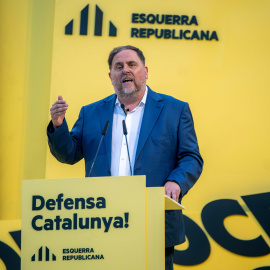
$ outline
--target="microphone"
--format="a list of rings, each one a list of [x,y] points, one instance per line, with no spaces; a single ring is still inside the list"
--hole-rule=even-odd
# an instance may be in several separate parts
[[[98,148],[93,162],[91,166],[90,173],[89,171],[89,176],[87,177],[91,177],[91,172],[92,174],[93,167],[95,163],[99,150],[101,146],[102,141],[107,131],[109,123],[109,120],[106,121],[108,122],[106,122],[102,132],[102,136],[100,140]]]
[[[131,176],[133,175],[132,172],[132,170],[130,158],[129,150],[127,138],[127,130],[125,120],[122,121],[123,129],[123,134],[125,135],[127,150],[129,162],[130,168],[130,172]]]
[[[128,113],[129,109],[126,109],[124,104],[121,104],[121,107],[127,117],[127,111]]]
[[[102,136],[105,136],[108,128],[109,122],[109,120],[107,120],[104,127],[102,132]]]

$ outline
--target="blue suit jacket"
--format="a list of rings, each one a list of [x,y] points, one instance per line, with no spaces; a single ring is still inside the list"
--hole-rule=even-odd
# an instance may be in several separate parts
[[[188,104],[166,95],[155,93],[149,87],[137,148],[134,169],[134,175],[146,175],[146,183],[147,187],[163,186],[168,180],[177,182],[181,188],[181,193],[180,200],[196,182],[202,171],[203,162],[199,150],[192,117]],[[102,144],[93,169],[91,176],[110,176],[111,154],[112,127],[114,106],[116,99],[116,95],[114,94],[102,100],[86,106],[82,107],[79,117],[70,133],[66,121],[53,133],[52,123],[50,123],[47,130],[49,146],[52,153],[59,161],[64,163],[73,164],[84,158],[85,160],[85,175],[89,175],[90,168],[96,153],[101,136],[102,129],[108,119],[110,122],[107,133]],[[177,245],[185,241],[185,234],[183,220],[181,211],[166,211],[166,242],[165,240],[166,247]]]

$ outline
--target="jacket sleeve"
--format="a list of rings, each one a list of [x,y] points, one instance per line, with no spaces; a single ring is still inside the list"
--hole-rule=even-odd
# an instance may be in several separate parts
[[[179,127],[178,131],[177,160],[176,167],[169,175],[166,180],[169,181],[173,181],[177,182],[180,186],[181,190],[180,199],[184,196],[195,183],[201,174],[203,166],[203,160],[200,154],[196,135],[195,131],[194,126],[192,115],[188,104],[186,103],[181,112]]]
[[[81,140],[82,136],[84,108],[82,108],[80,112],[79,116],[70,133],[67,124],[65,118],[61,126],[59,126],[54,132],[52,121],[48,124],[47,130],[48,142],[50,150],[53,156],[60,162],[70,164],[74,164],[79,161],[83,158],[82,146],[82,142]]]

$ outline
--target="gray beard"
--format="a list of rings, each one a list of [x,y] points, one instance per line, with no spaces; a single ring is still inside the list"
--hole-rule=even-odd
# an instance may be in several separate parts
[[[141,91],[137,88],[135,89],[131,92],[126,92],[122,89],[118,90],[117,92],[120,97],[127,100],[131,100],[137,97],[137,95],[138,97]]]
[[[131,100],[139,96],[140,96],[140,95],[144,88],[145,90],[145,85],[141,84],[142,85],[137,85],[135,81],[134,84],[135,82],[135,89],[131,92],[125,92],[122,88],[115,91],[117,94],[118,95],[123,99],[127,100]]]

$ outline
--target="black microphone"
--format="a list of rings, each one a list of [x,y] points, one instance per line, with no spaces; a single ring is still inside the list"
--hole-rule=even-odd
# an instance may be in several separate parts
[[[122,121],[123,127],[123,133],[125,136],[127,149],[129,162],[130,168],[131,177],[133,175],[132,172],[132,170],[130,158],[129,150],[127,138],[127,130],[125,122],[125,120]]]
[[[121,104],[121,107],[127,117],[127,111],[129,111],[129,109],[126,109],[124,104]]]
[[[106,122],[102,132],[102,136],[105,136],[108,128],[109,122],[109,120],[106,121],[108,122]]]
[[[90,170],[89,177],[91,177],[91,172],[92,174],[93,167],[95,163],[99,150],[101,146],[102,141],[107,131],[109,123],[109,121],[108,119],[104,127],[102,132],[102,136],[100,140],[98,148],[93,162]]]

